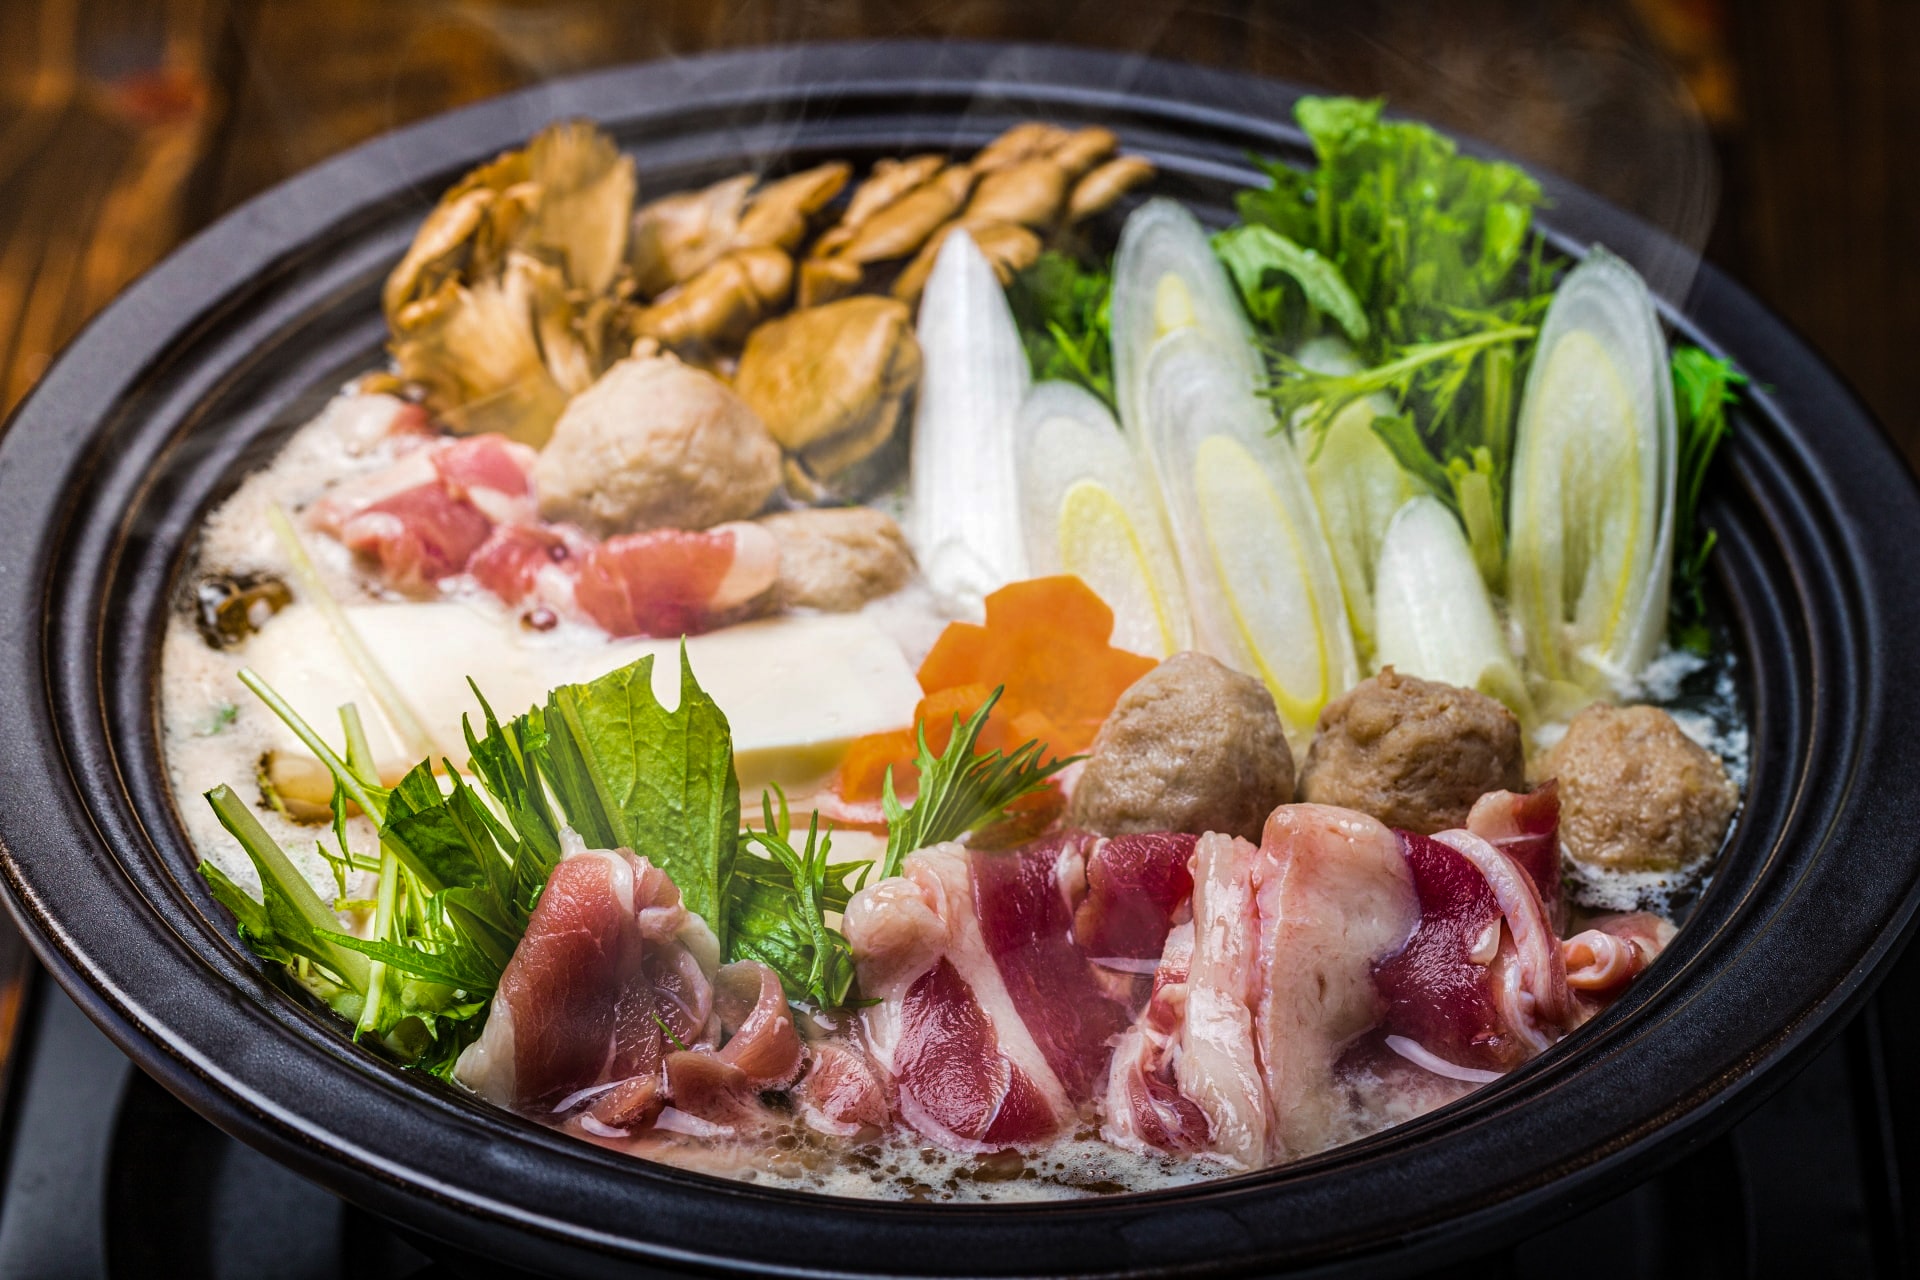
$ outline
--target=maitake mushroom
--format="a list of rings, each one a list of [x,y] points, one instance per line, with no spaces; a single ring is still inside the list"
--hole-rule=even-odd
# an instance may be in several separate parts
[[[498,431],[531,445],[542,444],[569,396],[590,384],[620,345],[609,336],[621,294],[630,215],[637,186],[633,162],[588,121],[568,121],[549,126],[522,150],[507,152],[466,176],[442,198],[385,284],[383,298],[399,375],[422,389],[427,406],[456,433]]]
[[[1118,140],[1105,128],[1068,129],[1033,121],[1010,128],[968,163],[947,163],[936,155],[881,162],[853,197],[842,220],[818,239],[799,271],[802,306],[852,290],[860,281],[848,268],[913,259],[893,280],[892,295],[910,304],[918,298],[945,236],[956,226],[966,226],[1004,283],[1037,261],[1044,236],[1096,214],[1152,175],[1152,164],[1136,156],[1112,157]]]
[[[639,292],[654,301],[633,316],[630,327],[635,336],[652,338],[687,355],[702,358],[713,348],[736,348],[752,327],[787,303],[793,287],[792,253],[805,237],[814,216],[842,190],[851,171],[847,164],[835,161],[755,188],[756,178],[746,173],[698,191],[671,195],[647,204],[635,215],[631,263]]]
[[[862,295],[798,311],[758,327],[746,344],[735,379],[736,388],[789,455],[788,484],[799,496],[811,500],[857,487],[848,474],[875,455],[893,438],[906,399],[919,380],[921,360],[906,304],[890,298]]]

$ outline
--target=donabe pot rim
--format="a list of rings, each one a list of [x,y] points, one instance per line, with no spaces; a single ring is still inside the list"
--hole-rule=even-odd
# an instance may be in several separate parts
[[[343,1195],[491,1259],[578,1275],[682,1265],[800,1274],[1120,1274],[1318,1265],[1371,1274],[1425,1265],[1548,1221],[1719,1124],[1812,1050],[1864,996],[1914,918],[1920,851],[1910,839],[1920,752],[1901,732],[1920,700],[1896,675],[1920,668],[1920,496],[1903,462],[1847,390],[1781,323],[1710,267],[1667,318],[1686,338],[1734,357],[1757,382],[1710,507],[1723,539],[1717,569],[1750,679],[1754,774],[1727,862],[1669,955],[1608,1014],[1535,1063],[1453,1107],[1301,1165],[1188,1188],[1092,1201],[932,1207],[803,1196],[705,1177],[606,1153],[398,1072],[287,995],[232,939],[231,923],[197,883],[158,763],[153,689],[158,636],[197,517],[314,388],[379,345],[377,282],[445,183],[559,115],[603,121],[666,189],[767,160],[976,144],[1024,115],[1107,123],[1162,166],[1164,191],[1217,209],[1227,186],[1254,179],[1246,152],[1302,156],[1286,85],[1123,55],[1003,45],[905,42],[808,46],[655,63],[556,82],[417,125],[348,152],[250,202],[178,251],[106,310],[52,367],[0,443],[0,612],[11,639],[0,659],[0,859],[17,919],[62,986],[152,1075],[228,1130]],[[1552,181],[1543,225],[1565,251],[1598,240],[1645,268],[1681,252],[1653,231],[1577,189]]]

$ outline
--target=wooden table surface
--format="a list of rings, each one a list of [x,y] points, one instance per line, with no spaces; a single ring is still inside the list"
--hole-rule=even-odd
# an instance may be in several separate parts
[[[1693,241],[1802,329],[1857,387],[1913,458],[1920,461],[1920,412],[1897,381],[1920,340],[1920,146],[1920,7],[1909,0],[1750,0],[1724,7],[1716,0],[1480,0],[1443,4],[1350,0],[1212,0],[1199,4],[1114,5],[1105,0],[934,0],[916,5],[887,0],[656,0],[643,4],[576,0],[10,0],[0,7],[0,392],[0,411],[16,403],[85,319],[183,236],[270,184],[366,137],[461,103],[592,66],[773,41],[908,34],[1058,40],[1131,48],[1387,97],[1397,106],[1493,141],[1639,210]]]

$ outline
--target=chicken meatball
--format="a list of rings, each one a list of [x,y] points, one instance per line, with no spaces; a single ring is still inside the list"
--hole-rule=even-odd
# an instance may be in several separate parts
[[[644,343],[567,404],[533,470],[542,515],[551,520],[573,522],[600,537],[659,528],[697,530],[758,514],[781,482],[781,452],[762,422],[739,396],[718,379]]]
[[[1294,781],[1293,760],[1273,699],[1263,685],[1198,652],[1182,652],[1167,659],[1127,688],[1096,736],[1089,759],[1073,793],[1069,815],[1071,825],[1107,835],[1146,832],[1226,833],[1258,842],[1268,814],[1291,797]]]
[[[893,518],[876,509],[856,508],[804,510],[768,516],[759,522],[780,544],[780,571],[775,593],[782,606],[811,608],[832,612],[851,612],[871,600],[899,591],[911,575],[914,562],[904,535]]]
[[[1324,707],[1301,777],[1300,797],[1307,802],[1343,807],[1369,814],[1391,827],[1426,834],[1464,826],[1473,802],[1487,792],[1524,788],[1524,750],[1520,722],[1502,703],[1473,690],[1401,675],[1390,666]]]
[[[1565,735],[1541,760],[1540,774],[1558,779],[1561,809],[1559,834],[1565,853],[1582,866],[1607,871],[1672,873],[1703,862],[1718,849],[1739,798],[1719,758],[1687,737],[1669,713],[1652,706],[1614,707],[1596,704],[1576,715]]]

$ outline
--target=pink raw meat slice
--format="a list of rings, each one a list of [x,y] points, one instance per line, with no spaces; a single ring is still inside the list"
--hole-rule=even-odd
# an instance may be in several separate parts
[[[625,850],[586,850],[575,839],[556,867],[494,995],[489,1020],[479,1040],[461,1055],[456,1077],[492,1101],[515,1108],[545,1108],[599,1084],[660,1073],[669,1035],[688,1045],[702,1038],[711,1013],[712,991],[702,957],[711,958],[712,934],[682,906],[677,889],[663,872]]]
[[[1562,901],[1560,854],[1557,838],[1559,807],[1556,782],[1549,780],[1528,794],[1501,791],[1488,793],[1475,802],[1467,821],[1467,829],[1511,857],[1529,874],[1556,930],[1565,924]]]
[[[1255,1025],[1273,1118],[1268,1143],[1269,1161],[1298,1159],[1342,1140],[1342,1108],[1334,1067],[1347,1047],[1377,1025],[1386,1009],[1372,978],[1374,966],[1403,947],[1419,920],[1419,901],[1398,837],[1378,821],[1354,811],[1303,803],[1277,808],[1267,821],[1252,875],[1260,924],[1261,996],[1255,1010]]]
[[[1016,1012],[1071,1100],[1086,1101],[1105,1076],[1113,1040],[1128,1027],[1128,1012],[1104,992],[1085,953],[1072,941],[1073,912],[1068,896],[1084,878],[1082,857],[1095,838],[1068,832],[1013,851],[970,853],[974,905],[982,936]]]
[[[1500,907],[1482,874],[1457,851],[1425,836],[1400,831],[1399,837],[1420,905],[1419,922],[1404,948],[1375,967],[1375,980],[1387,1004],[1384,1022],[1387,1033],[1404,1037],[1446,1062],[1479,1069],[1501,1069],[1513,1064],[1521,1050],[1503,1030],[1493,996],[1491,967],[1499,951],[1503,918]]]
[[[1074,912],[1073,935],[1083,951],[1098,962],[1105,959],[1157,960],[1170,930],[1183,916],[1194,885],[1189,867],[1197,836],[1176,833],[1127,835],[1100,840],[1086,860],[1087,895]]]
[[[924,1136],[958,1151],[982,1151],[1039,1140],[1057,1132],[1076,1107],[1022,1018],[985,940],[975,908],[970,854],[963,847],[949,843],[910,854],[901,874],[856,893],[845,914],[842,927],[857,964],[861,991],[877,1003],[861,1011],[862,1028],[875,1061],[894,1078],[902,1118]]]

